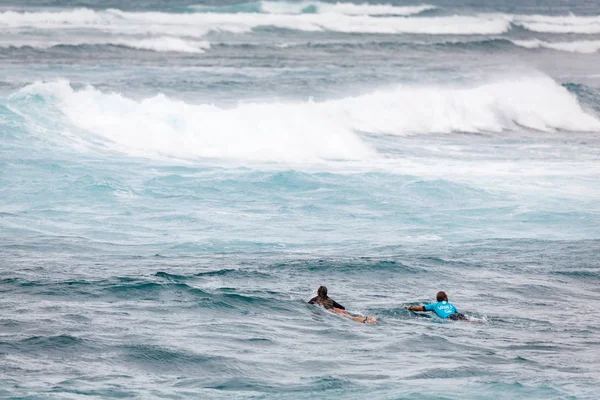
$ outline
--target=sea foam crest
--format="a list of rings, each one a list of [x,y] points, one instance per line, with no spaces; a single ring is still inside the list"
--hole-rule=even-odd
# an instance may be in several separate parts
[[[127,47],[133,49],[148,50],[158,52],[202,53],[211,47],[210,42],[206,41],[199,41],[185,40],[180,38],[166,37],[141,38],[129,37],[97,38],[91,37],[87,38],[77,37],[66,37],[58,41],[48,40],[50,41],[35,40],[27,38],[5,39],[0,41],[0,48],[15,47],[19,48],[28,47],[39,49],[45,49],[61,45],[75,46],[90,45],[107,45]]]
[[[159,52],[173,52],[196,53],[202,53],[210,48],[210,43],[206,41],[191,41],[178,38],[168,37],[157,37],[159,38],[135,39],[118,39],[111,41],[107,41],[106,44],[128,47],[136,49],[149,50]]]
[[[263,12],[277,14],[323,13],[327,13],[347,15],[398,15],[405,16],[418,14],[430,10],[436,9],[436,6],[427,4],[410,6],[397,6],[385,4],[373,4],[335,3],[314,2],[306,1],[297,3],[264,1],[260,3],[260,7]]]
[[[33,95],[32,99],[42,96],[49,107],[54,107],[72,124],[91,133],[104,140],[109,148],[134,155],[186,158],[208,157],[213,158],[298,162],[325,159],[363,159],[373,154],[373,150],[358,137],[348,126],[323,110],[320,104],[310,102],[301,104],[259,103],[245,104],[232,109],[225,109],[209,104],[192,105],[160,95],[140,101],[135,101],[116,93],[106,94],[91,87],[76,91],[65,81],[33,84],[23,89],[13,97],[22,105],[24,98]]]
[[[308,14],[331,13],[343,15],[398,15],[405,16],[418,14],[430,10],[436,9],[436,6],[427,4],[400,6],[385,4],[369,4],[365,3],[361,4],[340,2],[334,3],[330,3],[318,1],[301,1],[297,2],[277,1],[260,1],[252,3],[245,3],[230,5],[220,5],[216,6],[204,5],[191,6],[191,9],[201,12],[226,13],[256,13],[279,14]]]
[[[600,32],[600,16],[553,16],[535,15],[491,14],[439,16],[433,17],[411,16],[432,8],[428,5],[410,6],[405,7],[382,5],[358,5],[347,3],[291,3],[259,2],[261,12],[216,12],[194,13],[128,12],[114,9],[102,10],[79,9],[66,11],[15,12],[11,11],[0,12],[0,28],[11,29],[31,28],[71,30],[75,29],[98,30],[104,32],[134,34],[148,34],[174,36],[201,36],[212,30],[235,32],[247,32],[255,28],[264,26],[307,31],[330,31],[350,33],[391,33],[444,34],[500,34],[505,32],[514,24],[534,32],[595,34]],[[308,8],[315,12],[309,13]]]
[[[572,131],[600,131],[600,119],[584,111],[575,96],[547,76],[514,77],[470,88],[462,88],[442,86],[430,87],[401,86],[389,91],[384,91],[327,103],[343,109],[353,128],[361,131],[400,135],[430,133],[471,132],[499,132],[509,129],[526,128],[541,131],[567,130]]]
[[[510,15],[506,16],[513,24],[521,26],[530,31],[544,33],[567,33],[590,34],[595,34],[600,33],[600,16],[576,16],[571,14],[566,16],[527,15]]]
[[[544,48],[568,52],[588,54],[595,53],[600,50],[600,40],[590,40],[566,42],[549,42],[536,39],[529,40],[512,40],[511,42],[518,46],[530,49],[540,48]]]
[[[330,31],[346,33],[386,33],[390,34],[405,33],[430,34],[499,34],[507,31],[511,22],[499,15],[467,16],[424,17],[379,16],[361,15],[348,15],[335,13],[303,14],[209,13],[197,13],[177,14],[157,12],[129,12],[118,10],[93,11],[86,9],[52,12],[0,12],[0,27],[15,32],[27,27],[43,30],[72,30],[99,31],[103,33],[137,35],[144,34],[170,36],[200,37],[211,31],[226,31],[236,33],[248,32],[255,28],[264,26],[304,31]]]
[[[82,90],[73,90],[68,82],[37,83],[24,88],[13,96],[19,105],[27,104],[28,96],[43,97],[48,107],[55,107],[70,123],[103,139],[114,149],[136,155],[157,155],[186,158],[200,157],[299,162],[310,160],[353,159],[369,159],[377,153],[358,132],[391,135],[405,135],[460,132],[499,132],[503,130],[528,128],[540,131],[566,130],[575,131],[600,131],[600,119],[584,111],[574,95],[548,77],[538,76],[499,81],[471,88],[401,86],[360,96],[320,102],[256,103],[239,104],[236,108],[227,109],[208,104],[189,104],[160,95],[137,102],[116,93],[107,94],[90,87]],[[33,112],[26,106],[22,112]]]

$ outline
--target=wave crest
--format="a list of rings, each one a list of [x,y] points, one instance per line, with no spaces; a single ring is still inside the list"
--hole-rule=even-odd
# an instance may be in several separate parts
[[[574,42],[549,42],[536,39],[532,39],[530,40],[512,40],[511,42],[517,46],[524,47],[529,49],[544,48],[561,51],[576,53],[589,54],[598,52],[600,49],[600,40],[572,41]]]
[[[236,33],[247,32],[259,27],[271,27],[303,31],[329,31],[345,33],[377,33],[398,34],[403,33],[426,34],[486,35],[506,33],[513,24],[534,32],[594,34],[600,33],[600,16],[557,16],[484,13],[473,15],[453,15],[429,17],[416,15],[436,7],[430,5],[404,6],[312,2],[284,3],[264,1],[247,5],[201,8],[207,12],[193,13],[131,12],[114,9],[101,10],[79,9],[67,11],[16,12],[12,11],[0,12],[0,27],[17,34],[24,28],[33,28],[43,30],[83,30],[136,35],[145,34],[175,36],[200,37],[211,31],[224,31]]]
[[[350,15],[334,12],[328,13],[304,14],[202,13],[175,14],[156,12],[129,12],[113,9],[101,11],[82,9],[80,10],[53,12],[0,12],[0,28],[8,29],[16,33],[25,28],[32,28],[44,30],[82,30],[106,33],[136,35],[158,35],[196,37],[201,37],[212,31],[225,31],[235,33],[243,33],[259,27],[268,27],[304,31],[328,31],[346,33],[375,33],[396,34],[403,33],[426,34],[454,34],[458,35],[473,34],[499,34],[507,31],[511,22],[498,15],[429,17],[377,16],[365,15]]]
[[[137,102],[116,93],[106,94],[91,87],[76,91],[65,81],[46,83],[37,83],[22,89],[15,98],[25,108],[30,104],[23,96],[33,96],[31,103],[41,96],[72,124],[104,139],[110,148],[135,155],[189,158],[201,157],[277,161],[302,161],[322,159],[362,159],[373,151],[345,125],[323,111],[318,103],[286,104],[254,103],[241,105],[233,109],[225,109],[209,104],[192,105],[160,95]]]
[[[78,46],[95,45],[118,46],[141,50],[147,50],[157,52],[170,52],[193,53],[200,54],[211,48],[211,44],[207,41],[193,41],[170,37],[138,38],[116,37],[118,38],[105,38],[101,39],[89,38],[74,38],[72,39],[66,38],[60,41],[36,41],[19,39],[18,41],[10,43],[0,43],[0,48],[23,48],[28,47],[36,49],[46,49],[58,46]]]
[[[560,16],[531,15],[508,16],[514,25],[521,26],[529,31],[543,33],[567,33],[590,34],[595,34],[600,33],[600,16],[574,16],[576,15]]]
[[[215,6],[199,5],[191,7],[194,11],[220,13],[255,13],[278,14],[316,14],[327,13],[345,15],[395,15],[404,16],[420,14],[425,11],[436,9],[436,6],[427,4],[408,6],[397,6],[386,4],[366,4],[344,3],[340,2],[334,3],[328,3],[317,1],[283,2],[266,1],[258,1],[260,2],[237,4],[228,6],[226,5]]]
[[[293,162],[340,159],[355,160],[373,158],[376,153],[359,132],[390,135],[406,135],[461,132],[500,132],[505,130],[526,128],[541,131],[567,130],[572,131],[600,131],[600,119],[585,112],[574,95],[548,77],[539,76],[505,80],[470,88],[401,86],[360,96],[320,102],[285,103],[245,103],[229,110],[209,104],[189,104],[160,95],[140,101],[133,100],[116,93],[103,93],[91,87],[74,91],[68,82],[37,83],[22,89],[12,97],[11,108],[22,107],[21,113],[30,112],[41,97],[45,108],[53,107],[67,119],[68,123],[100,137],[110,148],[135,155],[192,158],[198,157]]]

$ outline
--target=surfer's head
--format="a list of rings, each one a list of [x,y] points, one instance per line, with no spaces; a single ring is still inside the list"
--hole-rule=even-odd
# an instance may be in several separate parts
[[[444,301],[448,301],[448,297],[446,293],[443,291],[439,291],[436,296],[436,300],[439,302]]]
[[[320,286],[317,293],[319,297],[327,297],[327,287],[323,286]]]

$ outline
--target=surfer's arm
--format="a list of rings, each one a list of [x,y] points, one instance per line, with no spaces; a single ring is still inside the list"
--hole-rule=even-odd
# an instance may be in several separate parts
[[[414,306],[410,305],[412,306],[406,306],[403,308],[413,311],[427,311],[424,306]]]
[[[311,299],[308,302],[308,304],[315,304],[317,301],[317,297],[315,297]]]
[[[333,300],[333,304],[334,308],[339,308],[337,309],[345,310],[345,307],[338,303],[334,301]]]

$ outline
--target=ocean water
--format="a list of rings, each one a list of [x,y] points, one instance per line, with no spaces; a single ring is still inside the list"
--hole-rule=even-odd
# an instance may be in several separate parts
[[[29,399],[129,398],[270,399],[597,399],[600,382],[600,3],[589,0],[361,1],[357,2],[194,0],[2,0],[0,12],[0,398]],[[458,309],[482,322],[449,322],[403,309],[403,305],[433,302],[437,290],[445,290]],[[378,325],[361,324],[306,304],[321,284],[354,315],[375,315]]]

